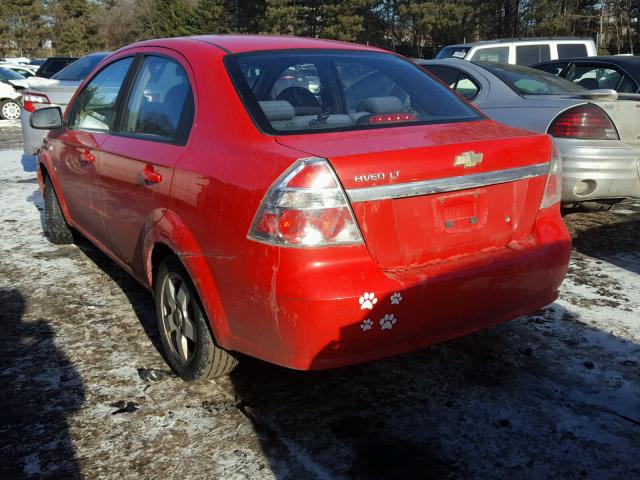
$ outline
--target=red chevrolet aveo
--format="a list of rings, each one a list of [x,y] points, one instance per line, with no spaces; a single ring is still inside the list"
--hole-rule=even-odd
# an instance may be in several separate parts
[[[285,37],[209,36],[146,41],[121,49],[104,60],[79,89],[64,115],[55,107],[36,110],[30,120],[34,127],[50,130],[39,153],[39,175],[44,197],[49,239],[55,243],[71,242],[73,229],[80,232],[155,294],[158,325],[168,364],[187,381],[223,375],[235,366],[238,352],[296,369],[323,369],[367,361],[416,349],[533,312],[554,301],[567,268],[571,241],[559,214],[560,163],[549,137],[504,126],[489,119],[411,62],[383,50],[339,42]]]

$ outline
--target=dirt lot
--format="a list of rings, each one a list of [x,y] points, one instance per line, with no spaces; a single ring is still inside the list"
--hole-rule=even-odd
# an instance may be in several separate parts
[[[197,386],[186,385],[169,372],[160,355],[149,294],[87,242],[59,248],[48,243],[41,230],[42,204],[35,176],[35,158],[21,156],[18,127],[0,127],[0,201],[0,478],[104,478],[257,479],[564,478],[640,478],[640,423],[640,202],[627,201],[608,213],[567,215],[566,219],[575,241],[570,271],[557,302],[538,313],[474,335],[392,359],[328,372],[298,373],[246,358],[230,377]]]

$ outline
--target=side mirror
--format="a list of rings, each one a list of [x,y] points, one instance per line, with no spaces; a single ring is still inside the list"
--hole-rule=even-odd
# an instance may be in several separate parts
[[[30,118],[30,126],[35,129],[51,130],[63,127],[62,126],[62,113],[60,107],[45,107],[47,108],[38,109],[31,113]]]

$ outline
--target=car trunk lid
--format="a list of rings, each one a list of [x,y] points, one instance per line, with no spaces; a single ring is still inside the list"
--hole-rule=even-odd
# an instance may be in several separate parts
[[[277,136],[277,142],[307,154],[328,159],[350,197],[355,215],[370,253],[383,269],[395,270],[505,246],[525,240],[532,228],[545,187],[551,151],[551,143],[549,137],[511,128],[489,120],[475,122],[305,135]]]

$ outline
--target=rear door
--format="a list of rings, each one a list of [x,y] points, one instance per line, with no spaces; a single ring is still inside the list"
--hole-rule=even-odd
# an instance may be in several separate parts
[[[109,137],[113,129],[120,91],[133,61],[132,57],[127,57],[109,64],[96,74],[75,99],[73,107],[67,116],[68,127],[59,135],[54,143],[55,157],[59,160],[56,166],[57,172],[66,202],[72,218],[84,232],[103,245],[107,243],[102,206],[99,193],[99,168],[100,148]]]
[[[160,53],[153,51],[144,54],[137,68],[137,73],[127,98],[123,99],[123,108],[117,123],[118,133],[103,143],[102,148],[100,175],[105,214],[113,252],[135,271],[143,272],[141,247],[146,226],[159,220],[168,204],[173,168],[188,150],[188,139],[194,116],[194,96],[191,70],[183,57],[170,51]]]

